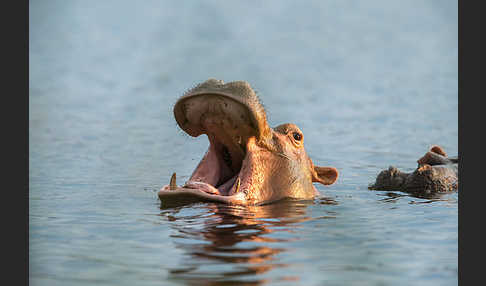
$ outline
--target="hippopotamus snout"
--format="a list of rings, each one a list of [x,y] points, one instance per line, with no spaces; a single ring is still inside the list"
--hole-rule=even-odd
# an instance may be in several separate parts
[[[206,134],[209,141],[209,148],[187,182],[177,187],[175,173],[169,185],[163,187],[158,194],[161,201],[204,200],[238,204],[261,204],[285,198],[312,199],[318,192],[312,183],[318,182],[328,186],[337,180],[338,172],[336,168],[315,166],[304,149],[304,134],[295,124],[283,124],[273,128],[268,127],[265,111],[254,91],[247,82],[240,81],[224,84],[222,81],[211,79],[190,90],[178,100],[174,107],[174,115],[179,126],[188,134],[195,137]]]

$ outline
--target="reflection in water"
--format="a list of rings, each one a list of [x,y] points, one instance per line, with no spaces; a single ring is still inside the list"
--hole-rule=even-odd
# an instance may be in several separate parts
[[[289,242],[300,239],[296,230],[299,223],[315,219],[310,217],[306,213],[306,209],[313,201],[303,201],[285,200],[277,203],[260,206],[235,206],[215,204],[202,204],[163,210],[161,215],[167,217],[177,234],[171,236],[174,240],[176,247],[184,250],[188,256],[177,269],[171,269],[171,279],[183,281],[187,284],[210,285],[260,285],[269,281],[261,276],[275,268],[287,267],[287,264],[277,263],[276,255],[286,251]],[[198,210],[198,215],[188,216],[181,215],[188,208],[202,208],[207,211]],[[298,277],[290,275],[285,277],[280,277],[279,280],[285,280],[296,281]],[[337,204],[332,199],[320,200],[320,203]],[[279,232],[285,232],[287,235],[274,235]]]
[[[427,201],[421,201],[417,202],[415,201],[411,201],[410,204],[417,204],[430,203],[440,201],[454,202],[458,201],[450,197],[451,194],[447,193],[442,193],[420,194],[421,195],[404,193],[391,192],[387,192],[383,193],[379,193],[378,196],[387,196],[384,198],[378,201],[395,203],[402,197],[413,197],[421,199],[425,199]]]

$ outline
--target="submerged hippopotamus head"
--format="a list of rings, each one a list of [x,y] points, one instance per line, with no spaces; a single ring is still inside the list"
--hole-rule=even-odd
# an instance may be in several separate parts
[[[437,145],[433,145],[428,152],[417,161],[418,165],[414,171],[409,173],[400,171],[396,167],[391,166],[386,170],[381,171],[376,178],[375,183],[369,186],[369,189],[376,190],[392,190],[401,191],[414,194],[420,196],[427,196],[431,194],[436,194],[457,191],[458,187],[458,158],[454,157],[448,157],[443,148]]]
[[[268,127],[265,111],[254,91],[247,82],[242,81],[230,82],[226,84],[219,80],[209,79],[190,90],[177,101],[174,107],[174,115],[179,126],[188,134],[195,137],[205,133],[209,140],[209,148],[187,182],[181,186],[177,186],[174,172],[170,184],[163,187],[158,194],[162,202],[200,201],[216,201],[235,204],[261,204],[285,198],[311,199],[318,194],[312,183],[317,182],[327,185],[333,184],[339,175],[336,168],[315,166],[304,149],[304,134],[295,124],[283,124],[273,128]]]

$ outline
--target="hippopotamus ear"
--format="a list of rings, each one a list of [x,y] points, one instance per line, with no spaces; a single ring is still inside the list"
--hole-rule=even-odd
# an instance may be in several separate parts
[[[426,154],[417,161],[419,165],[420,166],[425,164],[432,165],[438,165],[447,164],[451,162],[453,162],[447,158],[447,154],[445,152],[440,146],[434,144]]]
[[[433,145],[430,149],[431,152],[441,155],[445,157],[447,157],[447,155],[445,151],[444,152],[443,148],[437,145]]]
[[[337,180],[338,176],[338,171],[336,168],[332,167],[328,167],[314,166],[314,169],[312,181],[321,183],[325,185],[330,185],[334,183]]]

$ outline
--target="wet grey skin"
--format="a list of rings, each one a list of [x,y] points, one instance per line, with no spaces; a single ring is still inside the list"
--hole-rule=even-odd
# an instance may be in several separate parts
[[[253,205],[268,203],[286,198],[303,199],[313,199],[318,193],[313,183],[332,184],[339,178],[337,168],[315,166],[304,149],[304,134],[295,124],[288,123],[272,128],[268,126],[265,110],[249,83],[242,81],[225,83],[221,80],[209,79],[188,91],[178,99],[174,107],[174,116],[179,127],[189,135],[195,137],[205,134],[209,141],[209,148],[187,182],[178,186],[175,171],[168,185],[164,186],[157,194],[163,204],[184,203],[199,201],[212,201],[230,204]]]
[[[458,190],[459,179],[458,178],[458,157],[448,157],[444,150],[439,145],[433,145],[430,149],[424,156],[419,159],[417,168],[411,173],[402,172],[392,165],[386,170],[381,171],[376,178],[375,183],[368,187],[372,190],[379,190],[400,191],[420,196],[454,192]]]

